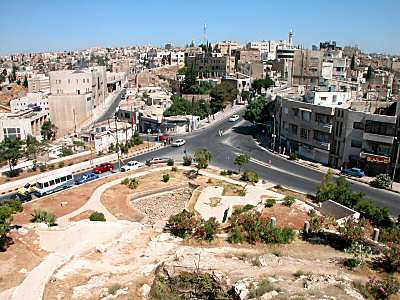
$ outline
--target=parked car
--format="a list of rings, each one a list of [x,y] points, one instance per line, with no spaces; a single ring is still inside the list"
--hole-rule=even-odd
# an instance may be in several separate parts
[[[147,160],[146,163],[146,165],[150,166],[154,164],[167,163],[168,159],[169,158],[159,158],[155,157],[157,158],[152,158],[151,160]]]
[[[184,139],[177,139],[176,141],[172,143],[172,146],[177,147],[183,146],[186,142]]]
[[[344,174],[361,178],[361,177],[365,176],[365,175],[364,171],[358,168],[345,168],[347,169],[343,169],[342,172]]]
[[[103,163],[94,168],[92,172],[98,174],[103,173],[108,171],[112,171],[114,168],[113,164],[111,163]]]
[[[26,202],[32,200],[32,195],[29,193],[23,194],[18,192],[10,198],[17,200],[18,200],[22,202]]]
[[[76,184],[81,184],[86,183],[88,182],[99,178],[98,174],[91,172],[87,172],[89,173],[84,173],[81,177],[76,180],[75,181]]]
[[[35,189],[36,183],[26,183],[24,186],[18,189],[18,193],[23,194],[30,194],[35,192]]]
[[[169,140],[170,138],[170,136],[165,134],[159,136],[159,141],[161,142],[165,142]],[[157,141],[157,136],[156,139]]]
[[[229,119],[230,122],[237,122],[235,121],[239,120],[240,116],[239,118],[239,115],[232,115]]]
[[[121,168],[121,172],[125,172],[143,167],[144,164],[140,162],[136,161],[129,161],[127,164],[122,166]]]

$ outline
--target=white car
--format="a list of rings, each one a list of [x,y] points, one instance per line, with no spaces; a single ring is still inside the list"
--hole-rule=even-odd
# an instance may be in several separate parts
[[[144,164],[140,162],[136,161],[129,161],[127,164],[121,167],[121,172],[126,172],[132,170],[137,169],[144,166]]]
[[[240,116],[239,118],[239,115],[232,115],[229,119],[230,122],[237,122],[235,121],[239,120]]]
[[[183,146],[186,142],[184,139],[177,139],[176,141],[172,143],[172,146],[177,147]]]

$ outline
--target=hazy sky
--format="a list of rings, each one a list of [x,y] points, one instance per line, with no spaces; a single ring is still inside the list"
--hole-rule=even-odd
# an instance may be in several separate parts
[[[212,42],[225,39],[236,40],[243,43],[250,40],[271,39],[286,39],[291,27],[295,35],[295,44],[302,44],[305,48],[326,40],[336,40],[339,45],[356,45],[369,52],[383,52],[400,54],[400,0],[235,0],[157,0],[115,0],[111,1],[99,0],[1,0],[0,5],[0,53],[5,54],[18,52],[79,49],[96,46],[110,47],[143,44],[162,45],[169,41],[182,46],[194,39],[197,43],[202,41],[203,27],[207,23],[208,39]]]

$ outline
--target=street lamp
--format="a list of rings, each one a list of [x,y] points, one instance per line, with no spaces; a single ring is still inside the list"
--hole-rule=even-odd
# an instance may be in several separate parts
[[[150,127],[148,130],[147,128],[147,144],[149,150],[149,136],[151,131]]]

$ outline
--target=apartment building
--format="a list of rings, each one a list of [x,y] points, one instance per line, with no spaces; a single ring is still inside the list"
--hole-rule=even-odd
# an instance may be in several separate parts
[[[39,140],[41,140],[41,136],[40,131],[44,121],[48,120],[50,116],[48,111],[42,111],[34,112],[31,110],[26,110],[13,113],[0,113],[0,141],[3,141],[5,138],[25,140],[29,135],[35,137]]]
[[[322,73],[323,51],[318,51],[306,49],[297,49],[294,51],[292,75],[293,79],[293,85],[317,85]]]
[[[44,74],[35,74],[28,78],[28,92],[31,93],[36,93],[40,92],[49,93],[50,91],[50,81],[49,77]]]
[[[59,71],[50,72],[50,89],[51,93],[48,98],[51,118],[59,130],[60,136],[76,130],[82,123],[89,119],[96,107],[104,106],[107,95],[107,84],[106,71],[104,67],[85,68],[87,69]]]
[[[198,53],[193,55],[186,57],[186,66],[189,68],[193,68],[194,72],[200,77],[222,77],[227,75],[234,74],[235,68],[235,56],[230,56],[224,55],[220,53]]]
[[[367,175],[374,176],[381,173],[390,173],[394,166],[396,154],[398,133],[397,124],[399,116],[399,107],[397,102],[392,103],[380,102],[371,102],[362,101],[352,103],[351,107],[347,109],[337,108],[333,122],[333,127],[332,146],[330,158],[330,164],[337,168],[351,166],[356,166],[364,169]]]
[[[218,51],[220,53],[223,55],[226,55],[231,56],[235,54],[235,52],[239,50],[241,46],[240,45],[238,42],[230,41],[222,41],[215,44],[215,47]]]
[[[261,60],[261,52],[257,49],[243,49],[239,51],[238,51],[236,55],[236,56],[241,63],[256,62],[260,62]]]

